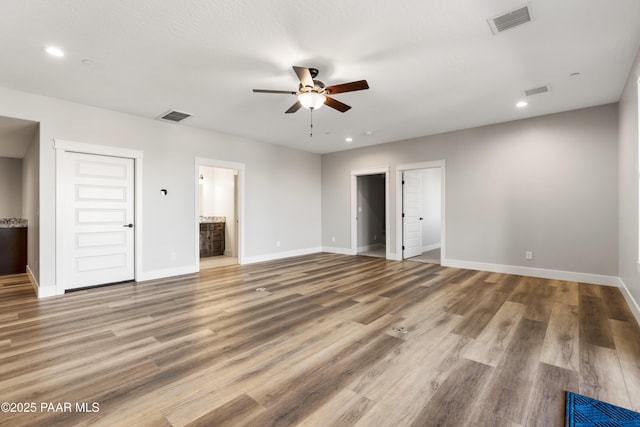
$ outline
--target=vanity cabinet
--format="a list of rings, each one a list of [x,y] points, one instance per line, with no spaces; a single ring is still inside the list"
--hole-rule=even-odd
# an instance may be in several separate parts
[[[21,227],[19,228],[0,228],[0,275],[18,274],[26,272],[27,258],[27,227]]]
[[[204,223],[200,223],[200,257],[220,256],[224,254],[225,246],[225,222],[206,222]]]

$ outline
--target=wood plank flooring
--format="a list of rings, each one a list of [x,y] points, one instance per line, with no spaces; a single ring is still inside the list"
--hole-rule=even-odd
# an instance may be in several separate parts
[[[412,262],[397,262],[371,257],[318,254],[246,266],[226,266],[190,276],[85,290],[43,300],[36,299],[25,275],[0,277],[0,402],[36,405],[34,412],[0,412],[0,425],[207,426],[563,426],[565,389],[640,411],[640,329],[618,289],[577,283],[456,269]]]

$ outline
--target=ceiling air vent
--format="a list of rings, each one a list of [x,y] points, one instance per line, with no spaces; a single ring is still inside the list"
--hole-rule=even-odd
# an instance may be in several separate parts
[[[174,110],[170,110],[158,117],[157,119],[162,120],[174,122],[179,122],[183,120],[192,116],[191,114]]]
[[[539,87],[523,91],[524,95],[526,96],[530,96],[538,94],[545,93],[549,91],[549,87],[550,86],[547,85]]]
[[[509,11],[505,13],[503,13],[488,20],[490,26],[494,34],[496,34],[516,27],[531,21],[532,17],[530,3],[523,6]]]

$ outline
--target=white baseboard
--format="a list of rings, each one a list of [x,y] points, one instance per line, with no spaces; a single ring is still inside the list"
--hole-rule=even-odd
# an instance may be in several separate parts
[[[37,297],[40,298],[39,293],[39,285],[33,274],[33,273],[29,266],[27,264],[26,268],[26,272],[29,278],[31,284],[35,292]]]
[[[636,301],[626,285],[620,277],[618,285],[627,303],[635,317],[638,324],[640,325],[640,304]]]
[[[153,280],[177,276],[198,273],[199,271],[196,265],[187,266],[165,269],[154,270],[142,272],[136,279],[137,282]],[[275,253],[249,257],[244,257],[241,264],[248,264],[265,261],[274,260],[296,256],[312,254],[322,252],[320,247],[299,250]]]
[[[29,266],[27,264],[26,268],[26,272],[29,278],[31,284],[36,294],[37,298],[44,298],[54,296],[56,295],[56,291],[55,287],[50,287],[46,288],[40,287],[40,286],[33,273]]]
[[[386,247],[384,243],[376,243],[374,244],[366,245],[358,247],[357,252],[364,252],[378,249]]]
[[[260,262],[275,260],[292,257],[312,254],[322,252],[322,247],[312,247],[314,248],[309,248],[290,251],[272,253],[254,256],[247,256],[242,259],[242,264],[250,264]]]
[[[397,252],[399,253],[393,252],[389,252],[388,255],[387,259],[389,260],[398,261],[402,261],[402,252]]]
[[[422,247],[422,252],[426,252],[437,249],[441,248],[441,244],[440,243],[437,243],[433,244],[425,246]]]
[[[356,255],[359,254],[355,251],[353,251],[349,248],[341,248],[322,246],[322,252],[338,254],[345,255]],[[389,252],[386,259],[391,260],[398,261],[402,260],[399,254],[394,252]]]
[[[39,287],[37,297],[40,298],[45,298],[54,296],[59,295],[54,287],[50,287],[42,288],[44,287]]]
[[[346,255],[356,255],[356,252],[352,251],[352,249],[350,248],[345,248],[329,247],[323,246],[322,248],[322,252],[323,252]]]
[[[136,277],[136,282],[146,281],[176,276],[197,273],[198,271],[197,266],[193,265],[189,265],[191,266],[186,266],[174,268],[155,270],[147,271],[142,273],[140,277]]]
[[[615,276],[598,275],[586,273],[527,267],[486,263],[449,259],[442,260],[442,266],[501,273],[511,274],[542,278],[571,281],[601,285],[614,286],[619,286],[619,278]]]

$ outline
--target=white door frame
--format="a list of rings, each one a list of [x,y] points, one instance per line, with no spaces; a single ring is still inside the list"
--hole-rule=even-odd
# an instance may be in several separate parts
[[[238,173],[238,186],[237,191],[238,197],[237,204],[238,208],[236,213],[237,221],[236,227],[238,238],[236,251],[237,251],[238,264],[243,264],[245,255],[244,234],[244,219],[245,215],[244,211],[245,189],[245,163],[240,163],[213,159],[197,157],[195,158],[194,179],[194,192],[195,196],[194,217],[195,243],[194,254],[197,271],[200,271],[199,218],[200,207],[199,198],[199,167],[202,166],[227,169],[236,170]]]
[[[56,218],[55,222],[56,250],[55,258],[56,272],[55,287],[57,295],[63,295],[66,289],[64,271],[63,219],[64,214],[61,196],[63,189],[63,157],[65,152],[71,152],[134,159],[134,189],[135,193],[134,204],[135,231],[134,236],[134,280],[141,277],[143,253],[142,236],[143,223],[142,218],[142,185],[143,151],[116,147],[83,143],[53,138],[56,160],[55,186],[56,190]]]
[[[383,166],[374,168],[360,169],[351,171],[351,255],[357,255],[357,219],[358,215],[357,208],[357,177],[361,176],[383,174],[385,175],[385,228],[387,236],[385,242],[386,260],[391,258],[388,238],[390,234],[389,221],[389,190],[390,166]]]
[[[446,175],[445,170],[445,160],[438,160],[436,161],[430,161],[415,163],[397,165],[396,170],[396,237],[397,259],[402,261],[403,257],[402,244],[403,244],[402,221],[402,199],[403,195],[402,186],[402,175],[403,171],[436,168],[441,168],[441,264],[446,258],[446,217],[445,212],[446,208],[445,197],[445,179]]]

